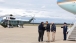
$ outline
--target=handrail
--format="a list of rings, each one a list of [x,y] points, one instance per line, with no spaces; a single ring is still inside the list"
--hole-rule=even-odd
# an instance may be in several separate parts
[[[68,28],[68,33],[67,38],[68,40],[72,32],[76,26],[76,23],[74,23],[74,24],[69,30]]]

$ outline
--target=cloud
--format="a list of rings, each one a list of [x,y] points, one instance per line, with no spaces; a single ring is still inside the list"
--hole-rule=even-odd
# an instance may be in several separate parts
[[[0,0],[0,2],[4,2],[4,0]]]
[[[22,14],[23,12],[23,10],[21,9],[12,9],[4,8],[0,8],[1,11],[0,14],[4,15],[9,14]]]
[[[55,1],[51,0],[46,1],[48,0],[5,0],[5,3],[1,4],[0,5],[1,6],[9,8],[14,8],[27,9],[31,9],[40,10],[42,8],[40,7],[45,8],[45,6],[48,7],[52,5],[53,8],[53,6],[57,6],[52,4],[56,4]],[[52,2],[52,3],[51,4],[51,2]]]
[[[40,8],[45,8],[46,6],[45,5]]]
[[[1,4],[3,3],[0,3],[0,14],[5,15],[6,14],[11,14],[12,13],[14,15],[29,16],[34,16],[35,14],[35,17],[39,17],[48,18],[54,18],[67,19],[73,19],[75,16],[72,14],[62,9],[57,5],[57,1],[55,0],[47,0],[49,1],[45,0],[0,0],[2,2],[6,1],[4,2],[6,3]],[[1,9],[1,7],[2,7],[2,8]],[[2,15],[0,15],[0,16],[1,16]]]
[[[48,18],[55,18],[68,19],[72,19],[76,16],[69,14],[67,14],[67,15],[61,11],[59,9],[59,15],[58,13],[57,15],[58,12],[54,11],[55,10],[51,11],[46,11],[40,10],[42,11],[34,10],[30,10],[18,9],[14,9],[4,8],[0,8],[0,16],[2,16],[8,14],[19,15],[24,16],[28,15],[26,16],[34,16],[35,14],[35,17],[39,17]],[[62,15],[62,13],[63,13],[63,14]]]

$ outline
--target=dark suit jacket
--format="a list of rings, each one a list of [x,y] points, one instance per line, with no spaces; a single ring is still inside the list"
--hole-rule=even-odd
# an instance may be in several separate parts
[[[67,32],[68,26],[64,26],[60,27],[63,28],[63,34],[65,34]]]
[[[43,24],[42,25],[41,23],[38,27],[38,30],[43,30],[44,32],[45,28]]]
[[[47,24],[46,29],[48,31],[50,31],[50,24]]]
[[[56,33],[56,28],[55,24],[52,24],[51,29],[52,33],[54,30]]]

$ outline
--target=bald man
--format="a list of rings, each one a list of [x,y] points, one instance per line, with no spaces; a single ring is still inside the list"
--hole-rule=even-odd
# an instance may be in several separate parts
[[[52,37],[52,41],[50,42],[54,42],[55,40],[55,39],[56,27],[54,23],[50,23],[52,24],[51,27]]]

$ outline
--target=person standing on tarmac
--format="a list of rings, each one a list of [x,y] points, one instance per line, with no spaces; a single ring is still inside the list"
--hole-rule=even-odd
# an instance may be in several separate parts
[[[68,31],[67,33],[68,28],[67,23],[64,23],[64,26],[60,27],[63,28],[63,33],[64,39],[63,40],[65,41],[67,37],[67,35]]]
[[[55,41],[55,37],[56,29],[56,25],[54,23],[50,23],[52,24],[51,27],[52,37],[52,41],[50,42],[54,42]]]
[[[45,30],[44,26],[44,22],[40,22],[42,23],[38,26],[38,32],[39,34],[38,41],[41,42],[43,41],[44,30]]]
[[[48,41],[45,42],[50,42],[50,23],[49,25],[48,21],[46,21],[46,28],[45,26],[47,33],[47,35]]]

